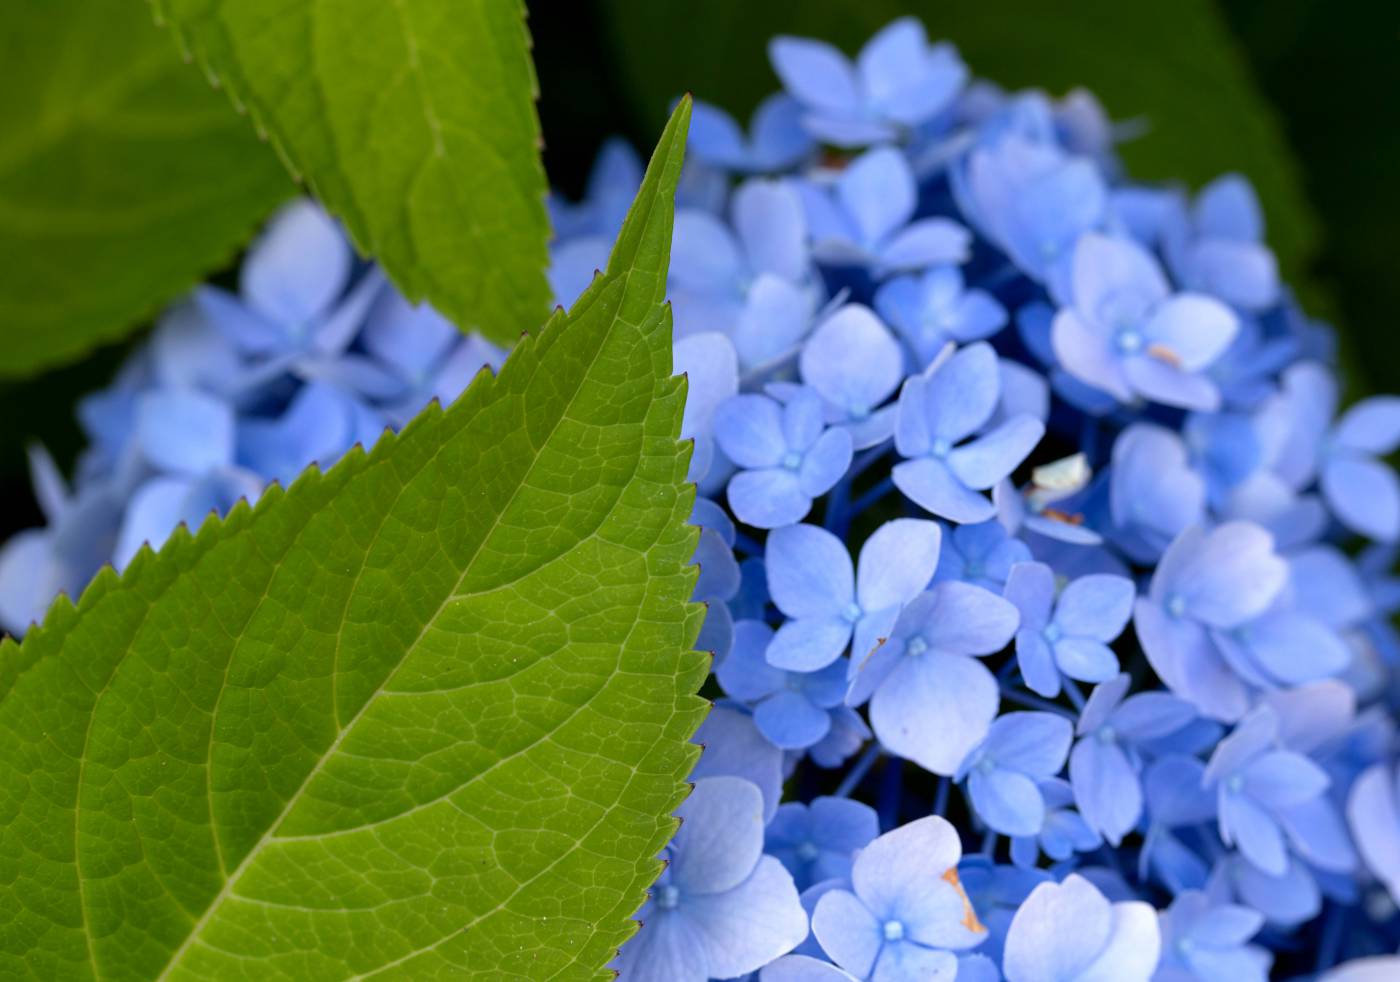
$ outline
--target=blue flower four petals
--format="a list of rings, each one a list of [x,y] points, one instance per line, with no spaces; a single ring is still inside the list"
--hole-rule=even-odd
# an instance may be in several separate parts
[[[1044,434],[1044,423],[1028,415],[1014,415],[989,432],[973,437],[992,417],[1002,393],[996,355],[988,343],[979,342],[960,349],[922,374],[907,379],[901,392],[895,435],[896,449],[904,460],[893,468],[894,483],[906,496],[934,515],[961,523],[976,523],[995,517],[995,507],[984,494],[1026,458]]]

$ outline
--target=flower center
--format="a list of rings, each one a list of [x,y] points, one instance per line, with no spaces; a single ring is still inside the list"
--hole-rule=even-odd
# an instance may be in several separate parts
[[[1180,618],[1186,613],[1186,603],[1185,598],[1178,594],[1173,594],[1167,599],[1166,606],[1167,611],[1173,618]]]
[[[926,640],[920,636],[916,636],[909,641],[906,646],[906,652],[910,655],[916,657],[926,652],[929,646]]]
[[[671,910],[676,908],[680,897],[680,893],[677,887],[673,885],[668,884],[663,886],[657,891],[656,898],[657,906],[663,910]]]
[[[932,456],[939,458],[946,457],[952,448],[951,442],[943,438],[938,438],[933,443],[931,449]]]
[[[862,615],[862,609],[856,602],[850,602],[842,609],[842,615],[845,620],[852,623],[856,622]]]
[[[781,464],[784,468],[791,470],[795,470],[799,468],[802,462],[802,455],[795,451],[788,451],[782,459]]]
[[[1058,625],[1054,623],[1050,623],[1044,629],[1042,633],[1043,637],[1048,643],[1053,644],[1062,638],[1062,632]]]
[[[1229,793],[1234,794],[1238,794],[1244,789],[1244,779],[1240,774],[1230,775],[1226,782],[1226,788]]]
[[[902,940],[904,936],[904,925],[898,920],[892,919],[884,922],[883,927],[883,935],[885,940],[889,942],[896,942]]]
[[[990,775],[996,768],[995,762],[989,754],[978,760],[977,764],[975,765],[977,770],[984,775]]]
[[[1135,353],[1141,351],[1144,346],[1144,338],[1136,328],[1126,328],[1119,331],[1117,337],[1118,346],[1124,353]]]
[[[798,858],[804,862],[811,862],[817,858],[819,851],[816,845],[810,841],[804,841],[797,846],[795,851]]]
[[[1102,744],[1111,744],[1115,743],[1117,738],[1116,731],[1112,726],[1107,724],[1100,727],[1096,732],[1096,738]]]

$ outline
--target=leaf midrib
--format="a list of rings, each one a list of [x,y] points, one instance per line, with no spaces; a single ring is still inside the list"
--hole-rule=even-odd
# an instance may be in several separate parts
[[[197,940],[214,915],[230,897],[236,897],[232,889],[268,843],[277,839],[275,833],[301,799],[302,795],[327,762],[335,756],[346,737],[355,727],[369,707],[373,705],[409,658],[433,624],[437,622],[446,608],[457,596],[463,582],[472,568],[482,549],[496,531],[509,507],[534,472],[545,447],[549,445],[586,384],[590,371],[613,334],[620,317],[629,276],[618,277],[624,286],[607,333],[593,349],[584,369],[579,375],[579,382],[566,404],[552,423],[549,432],[534,455],[533,460],[494,517],[491,526],[480,538],[470,557],[462,565],[462,571],[454,585],[431,616],[426,618],[420,632],[405,648],[403,654],[353,716],[339,731],[336,737],[310,770],[282,810],[268,826],[231,874],[227,876],[219,892],[211,900],[182,943],[174,952],[157,978],[157,982],[164,982],[179,965],[184,955]],[[581,302],[598,303],[606,281],[598,281]],[[393,504],[385,508],[370,542],[377,541],[387,518],[393,511]],[[365,567],[362,563],[347,593],[347,600],[353,597]],[[409,486],[412,481],[407,479],[401,482],[395,496],[396,500]],[[416,475],[434,459],[430,455],[414,470]],[[210,743],[213,743],[216,720],[210,717]],[[218,838],[218,827],[211,822],[211,836]],[[254,617],[266,598],[266,594],[248,618]],[[539,338],[530,338],[527,343],[539,345]],[[540,371],[540,363],[536,362],[532,371]],[[561,322],[555,329],[568,329]],[[580,314],[586,312],[586,307],[573,313]],[[230,652],[230,663],[236,653]],[[75,847],[75,858],[81,852]],[[365,555],[370,554],[371,548],[366,548]]]

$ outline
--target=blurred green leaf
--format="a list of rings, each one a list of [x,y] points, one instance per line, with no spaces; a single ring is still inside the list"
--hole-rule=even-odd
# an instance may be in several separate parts
[[[0,376],[22,376],[75,358],[99,344],[116,339],[233,255],[258,223],[293,187],[274,154],[181,59],[176,47],[132,0],[9,0],[0,37],[0,265]]]
[[[477,329],[499,342],[510,342],[539,323],[548,312],[546,183],[539,157],[540,132],[533,102],[536,89],[521,1],[508,0],[150,0],[158,19],[170,27],[199,64],[251,115],[330,210],[341,217],[358,246],[379,261],[407,297],[427,300],[464,329]]]
[[[1269,220],[1269,237],[1287,275],[1296,282],[1304,275],[1316,241],[1315,219],[1303,195],[1297,170],[1268,103],[1258,93],[1212,0],[1134,3],[1105,0],[810,0],[789,4],[758,4],[740,0],[709,0],[701,8],[683,4],[641,4],[618,0],[602,0],[628,87],[649,122],[663,113],[669,98],[685,90],[744,117],[764,94],[779,88],[765,56],[767,40],[779,32],[822,38],[854,53],[878,28],[904,13],[921,17],[931,36],[955,42],[974,74],[1011,87],[1040,87],[1059,95],[1079,85],[1095,92],[1115,119],[1143,118],[1151,125],[1147,134],[1121,147],[1126,163],[1137,179],[1183,181],[1195,187],[1226,171],[1241,171],[1255,183]],[[662,43],[678,36],[686,39],[682,45]]]

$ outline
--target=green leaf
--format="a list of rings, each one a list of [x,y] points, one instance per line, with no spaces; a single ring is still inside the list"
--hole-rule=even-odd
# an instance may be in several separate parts
[[[274,155],[182,61],[176,48],[130,0],[8,0],[0,40],[0,272],[0,376],[24,375],[77,357],[101,343],[114,340],[230,258],[261,218],[294,189]]]
[[[250,114],[329,209],[341,217],[360,248],[380,262],[404,294],[415,300],[425,298],[464,329],[477,329],[499,342],[512,342],[548,313],[546,182],[539,156],[540,134],[533,103],[536,88],[521,0],[150,0],[159,20],[169,25],[201,66]]]
[[[974,74],[1011,87],[1041,87],[1059,95],[1079,85],[1095,92],[1115,119],[1144,119],[1149,131],[1120,148],[1131,173],[1139,179],[1184,181],[1196,187],[1227,171],[1243,172],[1255,183],[1269,221],[1269,239],[1286,273],[1297,282],[1305,275],[1316,244],[1316,224],[1288,146],[1268,102],[1260,95],[1213,0],[1177,0],[1171,3],[1109,3],[1098,0],[998,0],[805,0],[801,3],[757,4],[740,0],[708,0],[701,17],[685,4],[642,4],[605,0],[616,60],[648,123],[675,92],[687,91],[745,117],[761,97],[780,87],[765,55],[768,39],[779,32],[818,37],[854,53],[879,27],[904,14],[920,16],[931,36],[955,43]],[[683,36],[685,44],[666,43]]]
[[[0,646],[0,978],[204,979],[266,980],[595,977],[631,931],[697,750],[686,742],[701,718],[706,659],[691,650],[703,611],[688,601],[694,580],[686,447],[678,440],[685,384],[671,375],[669,308],[661,304],[689,102],[669,123],[607,269],[570,311],[519,344],[496,379],[484,373],[450,409],[430,408],[399,435],[232,512],[137,558],[121,577],[106,569],[74,606],[61,600],[23,642]]]

